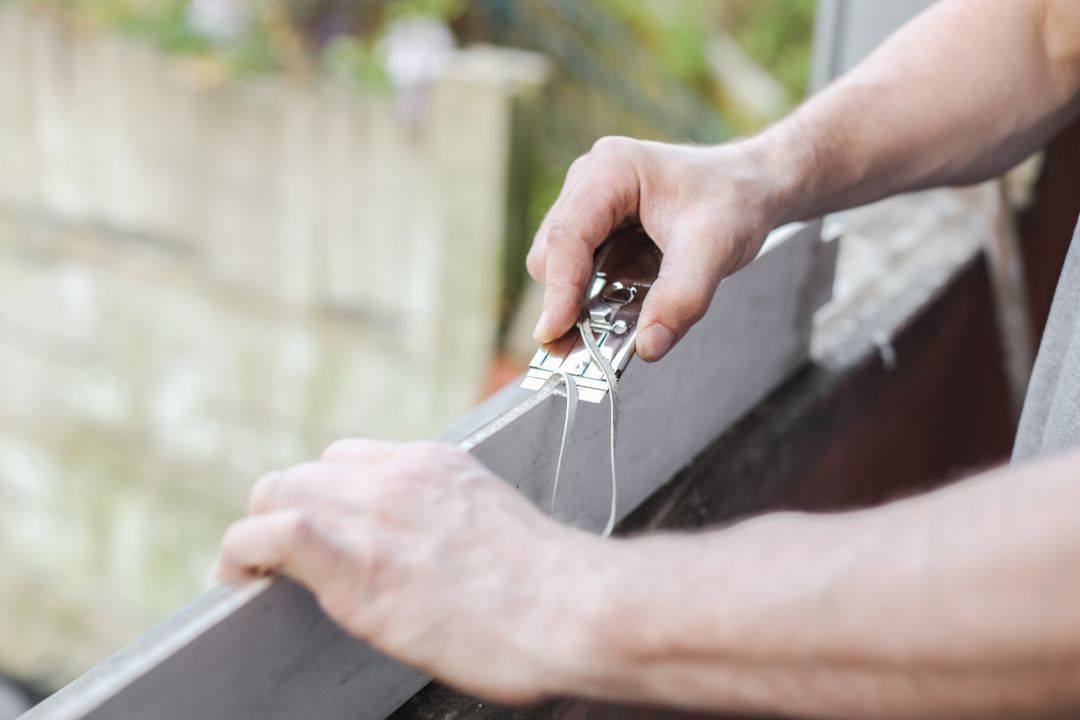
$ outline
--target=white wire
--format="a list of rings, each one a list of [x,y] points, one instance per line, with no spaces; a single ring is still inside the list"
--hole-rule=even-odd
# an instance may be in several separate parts
[[[561,471],[567,440],[572,432],[576,411],[578,394],[576,382],[573,375],[556,370],[548,379],[548,383],[559,384],[565,384],[567,393],[567,400],[563,432],[557,462],[551,500],[551,512],[554,513]]]
[[[610,435],[609,452],[611,471],[611,504],[607,523],[602,533],[604,537],[609,536],[613,530],[617,514],[617,490],[615,450],[617,435],[617,424],[619,405],[619,391],[615,371],[608,361],[602,354],[596,342],[588,315],[579,321],[578,329],[592,359],[601,369],[607,382],[610,411]]]
[[[609,455],[611,471],[611,501],[608,520],[601,536],[608,537],[613,530],[617,515],[617,486],[615,453],[619,405],[620,398],[616,375],[612,366],[602,354],[597,344],[588,318],[583,318],[577,326],[591,358],[600,368],[607,384],[610,410],[610,432]],[[553,385],[563,384],[566,386],[567,398],[563,432],[558,455],[551,500],[551,513],[555,510],[562,466],[568,439],[572,432],[577,409],[578,391],[576,380],[572,374],[554,371],[546,383]]]

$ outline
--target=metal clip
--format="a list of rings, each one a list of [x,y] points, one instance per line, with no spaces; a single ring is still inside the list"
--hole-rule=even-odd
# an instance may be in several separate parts
[[[582,305],[579,321],[587,319],[594,333],[600,352],[610,363],[617,377],[621,376],[634,353],[638,318],[645,298],[658,274],[662,254],[641,227],[631,227],[615,231],[597,250],[594,257],[593,272]],[[575,377],[581,401],[600,403],[608,392],[608,385],[601,368],[593,360],[576,326],[559,339],[536,352],[521,387],[538,391],[555,371]]]

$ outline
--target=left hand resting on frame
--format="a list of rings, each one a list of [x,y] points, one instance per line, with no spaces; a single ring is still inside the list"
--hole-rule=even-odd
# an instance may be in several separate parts
[[[606,542],[555,523],[468,454],[448,445],[429,443],[393,443],[350,438],[331,445],[320,460],[263,476],[252,489],[249,515],[233,524],[224,537],[217,577],[230,584],[277,571],[307,586],[331,619],[384,652],[452,684],[492,699],[511,702],[533,701],[568,688],[568,674],[586,671],[592,657],[588,614],[601,612],[595,571]]]

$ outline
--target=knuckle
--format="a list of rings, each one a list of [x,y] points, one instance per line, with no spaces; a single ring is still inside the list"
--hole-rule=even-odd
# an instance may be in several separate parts
[[[582,218],[577,216],[573,210],[567,210],[558,217],[553,219],[549,229],[548,242],[549,249],[553,254],[565,257],[568,251],[572,251],[583,243],[582,233],[580,229]]]
[[[604,136],[595,141],[590,152],[602,157],[616,157],[630,154],[636,146],[637,141],[627,137],[621,136]]]
[[[465,451],[450,443],[434,441],[420,441],[420,443],[427,452],[456,457],[460,456],[467,455]]]
[[[440,444],[432,441],[421,440],[410,442],[407,447],[408,453],[415,458],[419,458],[431,456],[439,451]]]
[[[240,541],[242,529],[238,523],[234,523],[227,528],[222,538],[220,549],[223,556],[228,558],[235,554],[235,549]]]
[[[548,244],[550,249],[557,252],[571,240],[572,236],[571,226],[564,214],[552,219],[549,229],[548,240]]]
[[[455,466],[469,465],[477,461],[466,451],[454,445],[442,443],[435,443],[440,457],[445,459],[446,463]]]
[[[316,463],[308,463],[302,467],[306,468],[305,475],[316,476],[326,472],[329,465],[351,464],[356,465],[362,465],[378,463],[393,456],[395,452],[393,445],[362,437],[353,437],[339,440],[330,445],[324,452],[320,461]]]
[[[464,452],[448,444],[429,441],[418,441],[410,444],[408,453],[411,460],[424,468],[435,464],[445,463],[448,459],[455,457],[457,453]]]
[[[314,523],[308,515],[300,511],[291,511],[287,517],[285,523],[285,535],[287,547],[294,549],[312,546],[316,536],[316,529]]]
[[[582,172],[588,163],[589,158],[589,154],[583,154],[575,159],[570,165],[567,172],[567,179],[573,178]]]
[[[308,479],[314,476],[319,470],[321,466],[319,462],[307,462],[290,467],[281,474],[275,485],[275,489],[279,502],[285,501],[290,496],[308,484]]]
[[[398,461],[394,477],[381,484],[380,491],[381,499],[392,502],[402,493],[415,492],[419,486],[432,482],[435,478],[440,477],[448,470],[460,465],[463,457],[471,459],[464,451],[448,444],[425,441],[410,443]]]
[[[320,456],[324,461],[334,457],[339,457],[348,452],[356,443],[356,438],[343,438],[335,441],[328,445]]]
[[[249,511],[256,512],[271,507],[284,474],[280,471],[270,471],[259,477],[253,486],[249,498]]]

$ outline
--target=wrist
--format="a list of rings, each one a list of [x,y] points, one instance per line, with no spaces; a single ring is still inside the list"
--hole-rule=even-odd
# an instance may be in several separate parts
[[[557,656],[557,667],[551,675],[554,685],[546,689],[549,694],[634,702],[656,700],[656,695],[647,682],[658,665],[669,659],[666,632],[674,598],[666,596],[672,584],[661,575],[665,557],[670,558],[664,539],[602,539],[589,535],[572,549],[573,559],[564,585],[555,592],[562,598],[553,604],[559,614],[553,618],[559,629],[556,652],[552,653],[550,638],[544,639],[549,656]]]
[[[548,560],[540,566],[544,583],[539,622],[532,623],[530,634],[534,654],[542,665],[545,687],[539,689],[546,695],[630,699],[627,679],[634,675],[632,643],[638,641],[634,629],[648,621],[639,615],[630,618],[624,600],[633,589],[634,568],[629,565],[634,556],[622,551],[628,540],[606,539],[572,531],[549,549]]]
[[[562,683],[555,693],[627,701],[692,702],[680,694],[686,688],[680,678],[690,668],[708,669],[715,683],[708,693],[711,700],[737,704],[749,700],[728,684],[751,669],[785,662],[800,628],[812,627],[821,610],[814,602],[823,581],[818,568],[802,561],[808,538],[825,539],[818,532],[792,514],[778,513],[751,520],[719,533],[697,536],[666,535],[603,542],[594,554],[580,553],[590,571],[565,591],[577,598],[566,618],[571,651],[564,654]],[[759,570],[765,557],[786,570],[775,574],[783,579],[761,577]],[[738,593],[720,592],[731,587],[740,588]],[[785,618],[773,613],[778,608],[784,608]]]
[[[797,121],[793,117],[741,142],[753,165],[760,169],[767,192],[764,202],[768,205],[776,226],[816,217],[814,197],[814,160],[812,148],[806,136],[793,126]]]

